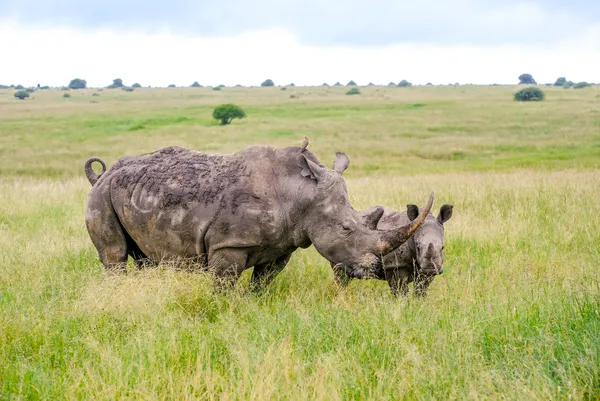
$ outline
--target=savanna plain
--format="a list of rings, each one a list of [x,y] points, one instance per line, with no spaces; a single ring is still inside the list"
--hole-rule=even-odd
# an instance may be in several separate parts
[[[544,86],[546,101],[519,104],[511,98],[517,87],[489,86],[361,87],[362,95],[346,96],[347,87],[242,88],[189,88],[73,91],[67,100],[59,90],[37,91],[26,101],[15,100],[10,90],[0,90],[0,399],[326,399],[560,399],[599,400],[600,390],[600,87],[572,90]],[[356,210],[382,204],[403,210],[408,202],[423,206],[431,190],[436,192],[435,211],[444,203],[454,204],[454,215],[446,225],[444,274],[435,279],[426,298],[394,298],[384,280],[353,281],[346,289],[336,286],[330,266],[313,248],[295,252],[288,267],[259,295],[247,290],[250,269],[231,292],[219,292],[206,274],[163,266],[120,274],[104,272],[85,229],[84,212],[90,186],[83,174],[83,163],[91,156],[100,156],[111,166],[119,156],[150,152],[164,146],[177,145],[214,153],[230,153],[255,143],[281,147],[300,144],[306,135],[310,140],[309,148],[328,166],[340,150],[351,158],[345,175],[351,201]],[[240,105],[249,117],[220,127],[211,118],[212,109],[223,102]]]

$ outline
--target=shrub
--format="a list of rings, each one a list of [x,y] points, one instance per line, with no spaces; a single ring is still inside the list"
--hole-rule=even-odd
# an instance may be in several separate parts
[[[357,84],[352,80],[350,80],[347,84],[346,86],[356,86]]]
[[[519,85],[520,84],[534,85],[538,83],[534,80],[534,79],[531,74],[523,74],[518,77],[519,81]]]
[[[370,82],[366,85],[369,86],[375,86],[375,84],[371,82]]]
[[[26,92],[30,93],[34,93],[35,91],[35,89],[33,88],[28,88],[27,87]]]
[[[571,81],[567,81],[563,86],[564,89],[568,89],[572,87],[575,84]]]
[[[41,85],[40,90],[48,90],[49,88],[49,86],[42,86]]]
[[[223,104],[216,107],[213,112],[213,118],[220,121],[220,125],[226,125],[231,123],[234,118],[238,118],[240,119],[246,117],[245,113],[240,107],[233,104]]]
[[[219,84],[221,85],[218,85],[218,87],[223,88],[227,87],[223,84]]]
[[[399,82],[397,86],[400,87],[408,87],[412,86],[412,83],[411,83],[406,80],[403,80]]]
[[[430,82],[426,83],[426,86],[432,86],[434,85]]]
[[[0,89],[8,89],[11,88],[7,85],[0,85]]]
[[[342,85],[339,81],[335,83],[334,86],[342,86]]]
[[[294,99],[299,98],[299,96],[294,94],[293,94],[289,96],[291,97],[289,98]]]
[[[514,94],[514,101],[539,101],[544,100],[545,94],[541,89],[534,87],[528,87],[530,88],[525,88]]]
[[[176,88],[176,85],[172,84],[168,85],[168,88]]]
[[[287,89],[287,87],[281,87],[282,92],[283,91],[286,91]]]
[[[592,86],[587,82],[579,82],[574,85],[573,86],[574,89],[580,89]]]
[[[24,91],[19,91],[15,93],[14,92],[14,97],[21,100],[25,100],[24,99],[29,97],[30,96],[28,92]]]
[[[72,96],[68,93],[64,93],[63,96],[63,98],[69,98]]]
[[[134,83],[132,86],[132,88],[140,88],[142,87],[141,84],[137,83]]]
[[[100,96],[99,93],[93,93],[92,96],[96,97]]]
[[[567,82],[566,78],[564,77],[560,77],[555,81],[554,86],[564,86]]]
[[[325,83],[323,83],[322,86],[327,87],[329,87],[329,84]]]
[[[15,86],[15,89],[19,90],[23,90],[24,88],[23,86],[19,84],[20,85]]]
[[[361,93],[359,89],[357,88],[353,88],[349,90],[346,94],[347,95],[360,95]]]
[[[87,82],[86,81],[82,79],[77,78],[72,80],[71,80],[68,86],[71,89],[85,89],[87,84]]]
[[[215,91],[220,91],[221,89],[221,87],[219,86],[215,87],[212,87],[212,90]]]
[[[270,79],[268,79],[261,83],[262,88],[263,87],[270,87],[274,86],[274,82]]]
[[[294,87],[295,87],[295,84],[293,83],[291,83],[287,86]]]
[[[132,87],[122,87],[122,90],[128,92],[133,92],[134,90],[134,88]]]
[[[242,85],[240,84],[236,84],[235,87],[242,87]]]
[[[202,87],[196,80],[190,87],[194,88],[198,88]]]
[[[390,87],[394,87],[397,85],[393,82],[391,82],[386,86]]]

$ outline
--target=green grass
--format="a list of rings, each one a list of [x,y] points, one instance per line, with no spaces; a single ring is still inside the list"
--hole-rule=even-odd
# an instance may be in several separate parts
[[[547,99],[534,105],[512,102],[513,87],[461,87],[361,88],[362,96],[344,96],[345,88],[255,88],[140,90],[130,93],[106,90],[90,104],[92,91],[72,91],[71,101],[64,102],[60,91],[35,92],[29,101],[12,100],[12,92],[0,90],[0,399],[499,399],[600,399],[600,192],[600,118],[597,87],[579,91],[545,88]],[[454,203],[454,216],[446,225],[446,272],[434,281],[426,299],[394,299],[383,281],[352,282],[346,290],[336,287],[329,264],[312,249],[297,251],[286,269],[262,295],[247,292],[248,270],[234,291],[226,295],[215,291],[207,275],[179,271],[169,266],[121,275],[104,273],[85,229],[83,215],[89,185],[83,174],[83,161],[96,154],[111,164],[121,155],[142,153],[167,145],[187,146],[214,152],[233,152],[248,144],[299,145],[306,134],[311,141],[309,148],[329,165],[336,151],[345,151],[352,161],[346,175],[351,201],[358,210],[378,203],[402,209],[408,203],[424,203],[430,190],[436,191],[436,209],[444,203]],[[210,117],[214,104],[238,103],[249,116],[226,127],[217,127]]]

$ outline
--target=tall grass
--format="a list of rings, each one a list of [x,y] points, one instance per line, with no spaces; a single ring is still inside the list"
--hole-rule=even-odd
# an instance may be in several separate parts
[[[378,93],[367,87],[355,106],[367,110],[338,119],[305,123],[322,127],[322,134],[311,137],[311,146],[325,163],[330,149],[345,150],[352,158],[347,181],[352,203],[358,209],[381,203],[401,210],[408,203],[424,204],[430,190],[436,190],[436,210],[444,203],[454,203],[454,216],[446,225],[446,262],[443,275],[435,279],[426,299],[394,299],[383,281],[353,281],[347,289],[337,288],[329,265],[313,249],[297,251],[286,269],[262,295],[246,291],[250,272],[246,272],[234,290],[226,295],[215,290],[207,275],[177,270],[168,265],[123,275],[104,273],[82,223],[89,183],[83,178],[81,161],[101,149],[111,161],[135,144],[113,132],[78,142],[78,120],[111,121],[120,101],[161,122],[157,106],[171,107],[164,115],[180,114],[177,98],[161,99],[159,91],[115,95],[102,114],[74,101],[80,112],[64,117],[52,117],[53,99],[34,99],[32,120],[18,113],[0,117],[4,131],[0,183],[0,399],[433,399],[600,399],[600,205],[598,201],[599,173],[572,158],[562,169],[544,164],[544,135],[569,137],[574,150],[600,139],[593,129],[566,123],[538,133],[528,127],[548,124],[537,111],[530,111],[528,123],[494,108],[500,101],[494,88],[410,88],[409,102],[465,96],[461,109],[481,109],[498,126],[503,114],[506,126],[522,124],[511,141],[531,135],[523,142],[540,140],[540,148],[514,151],[513,156],[540,162],[525,170],[518,163],[493,170],[474,161],[436,159],[422,172],[418,162],[391,172],[394,156],[375,157],[367,148],[382,125],[367,129],[381,111],[364,98]],[[255,104],[259,120],[225,128],[224,139],[210,142],[221,150],[242,147],[227,141],[241,134],[248,143],[272,143],[262,135],[277,126],[297,133],[293,116],[271,117],[257,105],[286,103],[278,92],[224,90],[218,95]],[[174,143],[202,148],[198,138],[215,128],[198,128],[195,122],[173,120],[163,127],[146,130],[151,145]],[[431,139],[412,137],[410,146],[440,151],[456,134],[433,130]],[[316,116],[330,108],[347,106],[343,93],[327,102],[315,96],[306,104]],[[486,150],[505,139],[473,129],[465,143],[478,143]],[[359,121],[346,148],[335,139],[341,127]],[[558,100],[554,123],[576,112]],[[590,100],[563,98],[564,103],[587,103],[590,125],[595,119]],[[402,150],[406,141],[398,136],[388,141],[387,148]],[[275,144],[300,142],[297,135],[271,141]],[[434,125],[426,113],[410,124]],[[58,119],[65,130],[52,131],[52,118]],[[47,160],[55,160],[56,174],[48,174]],[[380,166],[376,174],[368,174],[367,165]],[[139,95],[137,100],[119,98]]]

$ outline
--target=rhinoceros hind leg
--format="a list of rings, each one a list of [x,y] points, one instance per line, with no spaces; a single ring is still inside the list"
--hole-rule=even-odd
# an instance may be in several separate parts
[[[123,229],[112,207],[109,202],[105,202],[102,198],[96,198],[89,201],[85,218],[86,226],[92,242],[97,250],[100,259],[104,266],[108,270],[125,271],[128,254],[127,240]]]
[[[127,243],[127,247],[129,256],[133,259],[135,267],[139,269],[146,267],[153,267],[157,266],[156,262],[148,257],[139,247],[135,241],[131,237],[126,231],[125,235]]]
[[[253,274],[252,274],[250,286],[253,291],[259,291],[270,284],[271,281],[285,268],[291,257],[291,253],[283,255],[271,262],[254,266]]]

